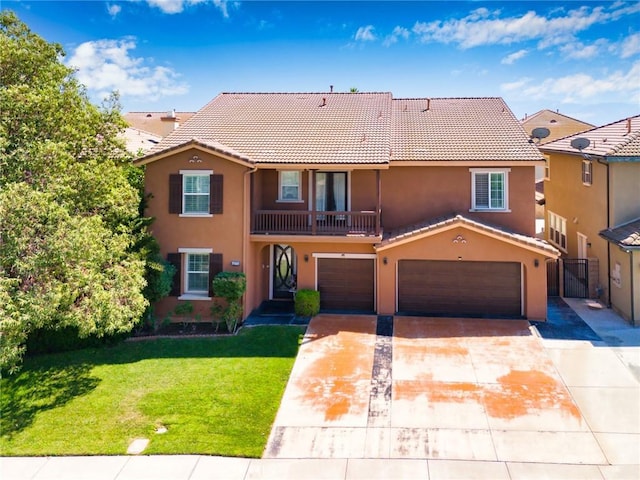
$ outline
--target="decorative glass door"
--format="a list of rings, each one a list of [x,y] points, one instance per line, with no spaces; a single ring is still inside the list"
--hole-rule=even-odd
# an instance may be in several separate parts
[[[277,244],[273,246],[273,299],[284,298],[292,298],[296,287],[296,269],[295,252],[291,246]]]

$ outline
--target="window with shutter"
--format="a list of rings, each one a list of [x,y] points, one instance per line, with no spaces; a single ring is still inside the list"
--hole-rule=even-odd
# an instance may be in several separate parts
[[[181,170],[179,174],[173,174],[169,176],[169,213],[196,217],[209,216],[222,213],[223,199],[223,184],[222,175],[214,175],[212,170]]]
[[[472,176],[472,203],[471,210],[489,210],[504,211],[508,210],[508,175],[509,169],[490,169],[486,170],[476,169],[470,169]]]

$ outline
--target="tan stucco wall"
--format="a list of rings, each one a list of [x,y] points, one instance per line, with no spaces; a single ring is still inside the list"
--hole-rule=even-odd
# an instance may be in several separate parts
[[[640,163],[636,162],[612,162],[610,165],[610,178],[612,195],[611,208],[611,226],[614,227],[631,221],[640,218]]]
[[[453,214],[460,214],[468,218],[506,228],[530,236],[535,236],[535,198],[534,167],[510,167],[509,180],[509,212],[470,212],[471,204],[471,182],[472,176],[468,167],[410,167],[392,165],[391,169],[382,172],[382,224],[386,230],[393,229],[426,221]]]
[[[213,253],[223,253],[223,269],[230,271],[243,271],[243,235],[245,231],[243,227],[244,185],[244,173],[248,169],[240,165],[198,150],[189,150],[146,165],[145,180],[145,190],[151,197],[145,215],[156,218],[150,229],[159,242],[162,256],[166,258],[168,253],[177,252],[179,248],[211,248]],[[223,174],[223,214],[202,218],[190,218],[168,213],[169,174],[177,174],[181,170],[213,170],[214,174]],[[177,304],[177,297],[168,297],[156,305],[156,313],[159,317],[163,316]],[[203,301],[193,301],[195,312],[208,317],[211,302]],[[195,153],[201,160],[200,164],[188,162]],[[237,260],[241,262],[240,268],[231,266],[231,260]]]
[[[635,321],[635,326],[640,325],[640,251],[635,251],[627,253],[617,247],[612,245],[611,252],[611,267],[610,276],[615,277],[615,270],[619,271],[619,281],[612,277],[611,296],[612,308],[619,313],[622,317],[631,322]]]
[[[378,314],[394,314],[396,306],[397,264],[399,260],[408,259],[437,260],[491,261],[517,262],[523,264],[523,295],[524,315],[531,320],[545,320],[547,306],[545,257],[528,250],[459,226],[452,229],[392,248],[383,249],[378,252],[379,281],[377,286]],[[465,239],[466,243],[452,243],[459,234]],[[538,267],[534,266],[534,259],[538,259]],[[386,256],[387,266],[382,262]]]
[[[587,236],[587,242],[592,245],[587,249],[587,258],[597,257],[599,262],[598,281],[597,287],[602,288],[604,301],[608,300],[607,241],[599,237],[599,232],[607,227],[607,210],[606,206],[607,190],[607,177],[606,166],[592,161],[592,186],[586,186],[582,184],[582,157],[578,155],[556,154],[550,154],[551,180],[545,182],[545,194],[547,215],[550,211],[567,219],[567,251],[562,254],[568,258],[578,258],[578,232]],[[549,241],[549,229],[547,225],[545,238]]]

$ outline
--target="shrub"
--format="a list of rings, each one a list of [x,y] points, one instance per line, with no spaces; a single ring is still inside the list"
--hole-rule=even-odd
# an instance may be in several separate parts
[[[313,316],[318,314],[320,309],[320,294],[318,290],[302,289],[296,292],[294,300],[296,315],[303,316]]]
[[[220,318],[226,323],[227,329],[230,333],[234,333],[238,323],[242,316],[242,306],[240,301],[246,289],[246,277],[244,273],[240,272],[220,272],[214,278],[212,283],[215,297],[223,299],[222,304],[218,299],[211,308],[211,312],[214,317]]]

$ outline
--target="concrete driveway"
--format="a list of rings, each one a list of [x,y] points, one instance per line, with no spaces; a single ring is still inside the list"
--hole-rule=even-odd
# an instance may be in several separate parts
[[[640,463],[640,415],[638,382],[611,350],[586,342],[543,341],[525,320],[447,319],[435,318],[320,315],[311,321],[291,375],[263,458],[431,459],[436,460],[474,461],[475,469],[482,462],[510,462],[511,468],[536,469],[528,463],[548,464],[633,465]]]

